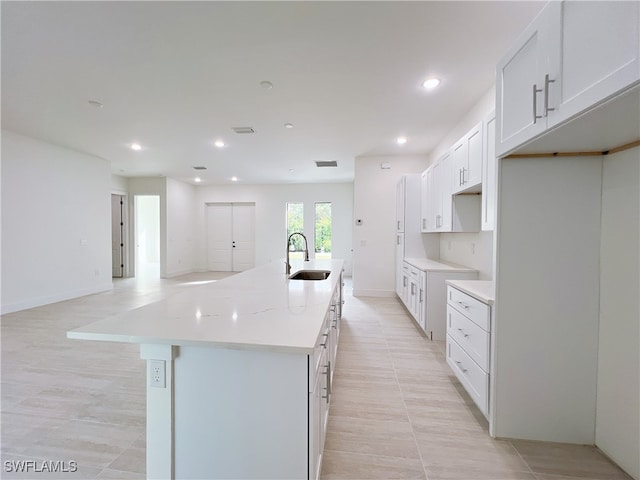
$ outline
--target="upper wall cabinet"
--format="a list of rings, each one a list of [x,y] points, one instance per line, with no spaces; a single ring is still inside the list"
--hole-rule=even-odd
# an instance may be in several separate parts
[[[575,116],[640,81],[640,2],[615,1],[611,2],[589,2],[553,1],[548,3],[534,20],[523,32],[497,66],[496,103],[497,156],[503,156],[549,129]]]
[[[476,125],[462,138],[453,146],[453,194],[473,192],[478,192],[482,190],[482,173],[483,151],[483,124],[481,122]]]

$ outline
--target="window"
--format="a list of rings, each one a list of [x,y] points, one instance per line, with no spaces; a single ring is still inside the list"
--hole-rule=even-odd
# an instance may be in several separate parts
[[[330,259],[331,257],[332,245],[332,225],[331,202],[320,202],[315,204],[315,258]]]
[[[304,207],[303,203],[287,203],[287,239],[293,232],[298,232],[303,233],[304,224],[303,219],[303,215]],[[292,238],[289,248],[293,252],[289,255],[291,259],[303,259],[304,242],[301,236],[296,235]],[[297,250],[294,254],[293,250]]]

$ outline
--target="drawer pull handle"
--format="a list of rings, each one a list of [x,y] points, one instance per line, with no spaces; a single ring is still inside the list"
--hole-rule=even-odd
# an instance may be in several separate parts
[[[470,308],[469,305],[465,304],[464,302],[458,301],[456,302],[460,305],[465,309],[469,309]]]
[[[324,343],[321,343],[320,345],[325,348],[328,340],[329,335],[328,331],[327,333],[323,333],[322,336],[326,338],[324,338]]]
[[[464,337],[465,338],[469,337],[469,334],[465,333],[462,328],[459,328],[457,329]]]
[[[462,372],[465,373],[467,372],[467,368],[466,370],[462,365],[460,361],[455,361],[456,363],[459,367]]]

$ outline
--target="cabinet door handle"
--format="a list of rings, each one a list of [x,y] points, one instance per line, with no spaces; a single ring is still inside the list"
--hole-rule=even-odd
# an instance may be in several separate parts
[[[403,277],[403,287],[406,287],[407,285],[407,277]]]
[[[326,399],[326,403],[329,403],[329,399],[331,392],[331,379],[330,374],[331,372],[330,363],[329,361],[327,365],[326,366],[326,370],[322,373],[327,376],[326,377],[326,387],[323,389],[326,391],[326,395],[322,395],[322,398]]]
[[[469,334],[465,333],[463,329],[461,328],[457,328],[457,329],[463,336],[465,338],[469,337]]]
[[[462,185],[463,185],[468,182],[467,181],[465,177],[465,173],[467,170],[468,169],[464,168],[462,170]]]
[[[543,91],[542,89],[538,89],[536,84],[533,84],[533,124],[537,124],[537,119],[543,118],[542,116],[538,116],[537,113],[537,94]]]
[[[469,309],[470,308],[469,305],[465,304],[464,302],[458,301],[456,302],[460,305],[465,309]]]
[[[327,333],[323,333],[322,336],[326,338],[324,338],[324,343],[321,343],[320,345],[325,348],[328,340],[329,335],[328,331]]]
[[[400,223],[401,223],[398,219],[397,224],[397,230],[400,230]]]
[[[423,230],[426,229],[426,219],[423,218],[422,221],[422,228]]]
[[[550,108],[549,105],[549,84],[554,82],[556,81],[549,78],[549,74],[545,74],[544,95],[544,117],[547,117],[549,111],[553,111],[556,109],[554,108]]]
[[[419,292],[419,302],[422,303],[423,301],[423,289],[420,289]]]

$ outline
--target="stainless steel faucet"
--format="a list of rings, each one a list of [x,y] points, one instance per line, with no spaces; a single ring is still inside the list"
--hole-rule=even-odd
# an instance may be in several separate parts
[[[287,241],[286,250],[286,263],[285,261],[286,269],[285,271],[288,276],[291,272],[290,255],[291,250],[289,248],[291,244],[291,238],[295,235],[299,235],[303,237],[305,247],[303,251],[304,251],[305,255],[304,261],[309,262],[308,244],[305,235],[299,232],[295,232],[290,234]],[[295,252],[300,250],[294,250]]]

